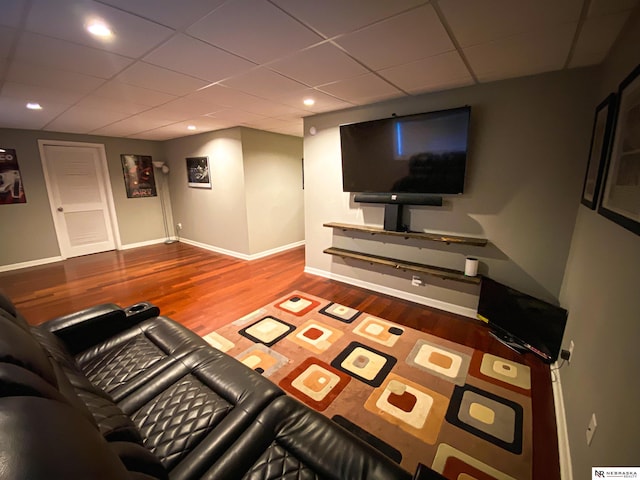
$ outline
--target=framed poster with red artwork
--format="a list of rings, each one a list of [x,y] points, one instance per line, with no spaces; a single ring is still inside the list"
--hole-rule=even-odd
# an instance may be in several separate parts
[[[152,157],[147,155],[122,154],[121,157],[125,186],[128,198],[137,198],[157,196],[152,160]]]

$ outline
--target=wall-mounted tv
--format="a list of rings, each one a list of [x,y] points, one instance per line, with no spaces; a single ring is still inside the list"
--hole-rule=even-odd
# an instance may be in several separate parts
[[[343,180],[343,191],[348,192],[446,194],[460,194],[464,189],[470,115],[470,106],[452,109],[405,116],[400,116],[340,126]]]
[[[554,362],[559,356],[567,318],[567,311],[560,307],[525,294],[487,277],[482,277],[478,309],[478,317],[486,321],[496,337],[509,345],[513,345],[525,351],[531,351],[547,362]]]

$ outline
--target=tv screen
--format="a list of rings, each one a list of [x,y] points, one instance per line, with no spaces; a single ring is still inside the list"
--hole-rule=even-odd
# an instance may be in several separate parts
[[[544,360],[550,362],[556,361],[559,355],[567,317],[567,311],[560,307],[535,298],[486,277],[482,277],[478,309],[478,316],[488,322],[490,328],[507,337],[534,352]]]
[[[470,113],[470,106],[453,109],[344,125],[340,126],[343,179],[343,191],[348,192],[450,194],[462,194],[464,187]]]

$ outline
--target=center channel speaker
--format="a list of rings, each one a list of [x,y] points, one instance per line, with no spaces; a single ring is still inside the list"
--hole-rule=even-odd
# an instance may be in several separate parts
[[[411,205],[418,205],[443,206],[443,200],[441,196],[417,193],[357,193],[354,197],[354,202],[367,203],[379,203],[388,204]]]

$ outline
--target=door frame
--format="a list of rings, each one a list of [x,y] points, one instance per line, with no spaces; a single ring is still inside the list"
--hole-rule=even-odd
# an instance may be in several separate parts
[[[106,197],[107,205],[108,221],[112,231],[116,250],[121,250],[122,246],[111,184],[105,148],[104,144],[55,140],[43,139],[37,139],[40,156],[50,208],[61,257],[64,259],[69,258],[64,253],[61,246],[63,242],[61,233],[62,227],[59,222],[56,208],[51,186],[51,178],[47,166],[45,148],[47,146],[86,147],[96,149],[98,153],[99,161]]]

